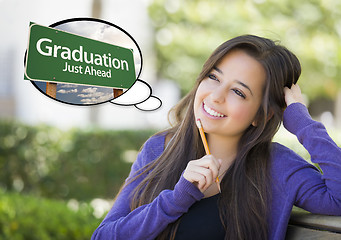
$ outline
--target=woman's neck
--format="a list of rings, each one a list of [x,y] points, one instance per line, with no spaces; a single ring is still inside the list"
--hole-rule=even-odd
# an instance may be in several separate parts
[[[223,170],[225,167],[227,171],[227,169],[233,162],[237,154],[238,144],[240,138],[228,138],[224,136],[212,134],[208,134],[207,138],[209,147],[211,153],[215,158],[220,159],[223,161],[222,166]]]

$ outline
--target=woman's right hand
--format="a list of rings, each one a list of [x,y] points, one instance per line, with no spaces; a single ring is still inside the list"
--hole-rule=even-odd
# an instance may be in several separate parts
[[[193,160],[188,163],[183,175],[184,178],[195,185],[202,193],[212,184],[214,183],[217,176],[218,176],[220,165],[221,167],[221,159],[217,160],[213,155],[206,155],[200,159],[196,160]]]
[[[304,100],[304,98],[301,92],[301,91],[300,87],[296,84],[293,84],[290,89],[287,87],[284,88],[285,100],[288,107],[290,104],[298,102],[303,104],[304,105],[305,105]]]

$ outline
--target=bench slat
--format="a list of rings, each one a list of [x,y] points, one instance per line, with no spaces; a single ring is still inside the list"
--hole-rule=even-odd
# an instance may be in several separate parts
[[[305,227],[312,228],[320,230],[326,230],[341,233],[341,216],[331,216],[314,214],[310,213],[296,212],[292,212],[290,220],[290,224],[293,225],[297,225]]]
[[[322,231],[291,225],[289,224],[287,229],[286,240],[319,240],[323,239],[328,240],[339,240],[341,239],[341,235],[336,233],[326,231]]]

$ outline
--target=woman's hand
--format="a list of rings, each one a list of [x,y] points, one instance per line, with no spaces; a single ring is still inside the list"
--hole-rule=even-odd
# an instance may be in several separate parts
[[[305,105],[303,96],[301,92],[300,87],[297,85],[293,84],[290,89],[287,87],[284,88],[285,100],[288,107],[290,104],[298,102],[303,104]]]
[[[215,159],[213,155],[206,155],[200,159],[196,160],[193,160],[189,162],[184,172],[183,177],[187,180],[192,183],[203,193],[210,185],[214,183],[217,176],[218,176],[220,165],[221,167],[221,160],[219,159],[220,160]]]

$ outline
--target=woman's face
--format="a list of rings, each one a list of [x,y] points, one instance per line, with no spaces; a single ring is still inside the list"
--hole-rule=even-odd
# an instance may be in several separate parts
[[[214,67],[205,79],[203,79],[198,88],[195,96],[194,105],[194,109],[195,119],[200,118],[203,126],[206,133],[222,135],[228,137],[235,137],[240,138],[243,133],[251,124],[255,126],[258,124],[254,121],[262,100],[262,90],[265,83],[266,75],[264,68],[259,62],[241,50],[232,50],[223,57],[216,67]]]

